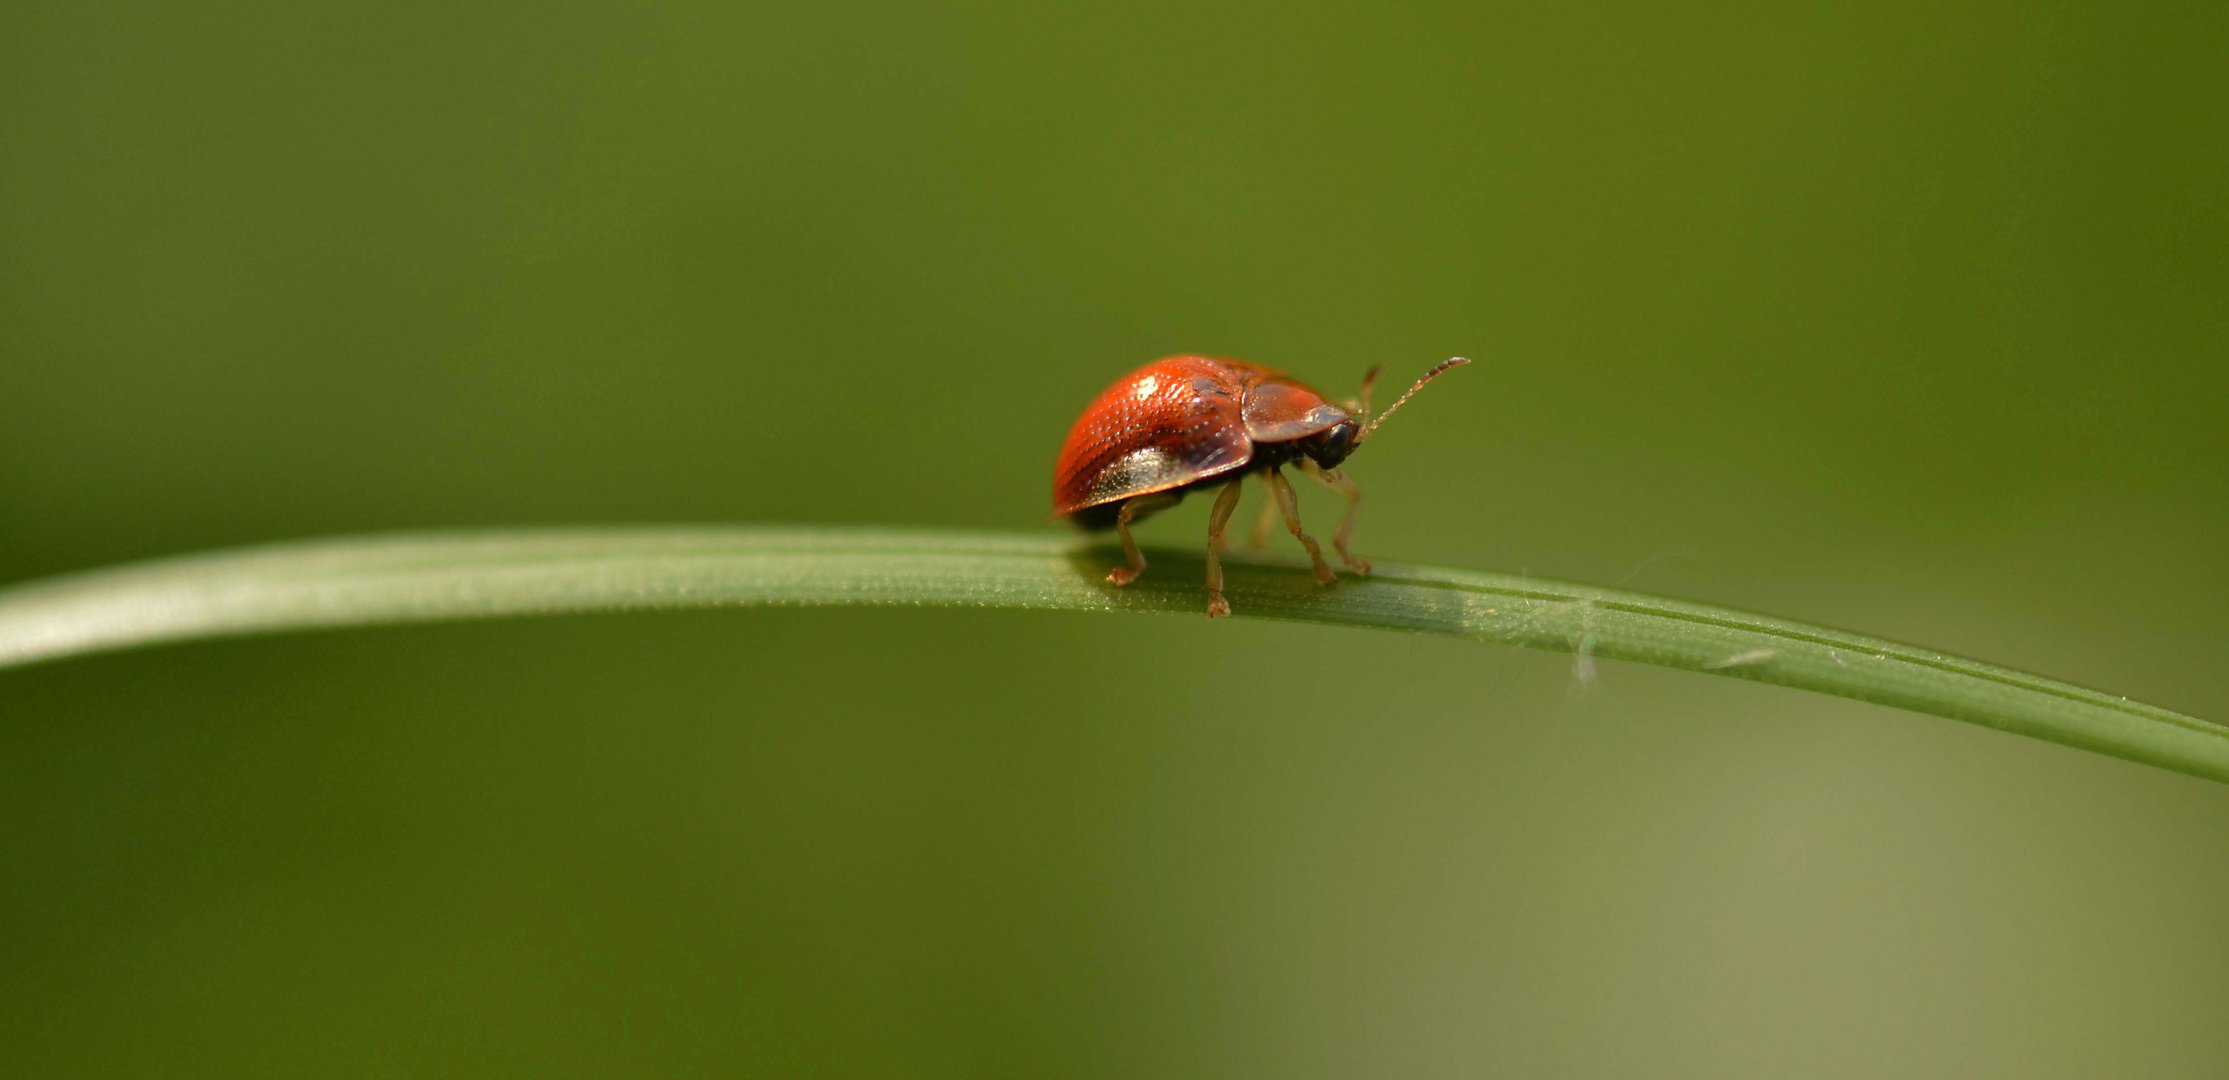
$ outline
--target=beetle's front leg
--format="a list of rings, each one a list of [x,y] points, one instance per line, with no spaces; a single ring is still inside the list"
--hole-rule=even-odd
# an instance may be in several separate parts
[[[1334,584],[1338,578],[1323,558],[1316,540],[1305,533],[1299,516],[1297,496],[1292,486],[1274,466],[1264,474],[1278,505],[1288,529],[1302,544],[1310,556],[1316,578],[1322,585]]]
[[[1311,461],[1302,462],[1303,471],[1334,490],[1348,501],[1347,513],[1334,533],[1334,546],[1346,566],[1357,573],[1366,575],[1372,570],[1368,561],[1352,553],[1349,546],[1352,534],[1357,522],[1362,496],[1361,488],[1340,470],[1324,470]]]

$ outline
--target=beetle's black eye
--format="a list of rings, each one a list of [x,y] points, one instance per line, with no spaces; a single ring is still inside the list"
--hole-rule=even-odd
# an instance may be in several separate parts
[[[1309,455],[1324,469],[1336,468],[1351,453],[1355,428],[1351,421],[1342,423],[1323,433]]]

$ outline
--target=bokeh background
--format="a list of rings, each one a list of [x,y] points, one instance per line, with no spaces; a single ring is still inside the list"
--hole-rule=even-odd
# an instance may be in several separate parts
[[[1350,470],[1373,493],[1363,552],[1630,587],[1841,626],[2030,669],[2216,719],[2228,717],[2229,8],[2216,4],[1287,6],[17,3],[0,8],[0,581],[243,541],[406,528],[641,521],[859,523],[1044,530],[1050,460],[1076,410],[1119,372],[1166,352],[1205,351],[1276,363],[1343,395],[1372,362],[1400,380],[1455,352],[1483,359],[1422,398]],[[828,1075],[2220,1076],[2229,1050],[2229,788],[1948,722],[1743,683],[1473,645],[1249,620],[850,609],[708,613],[369,631],[169,648],[0,674],[0,1072],[15,1076]],[[1145,528],[1154,542],[1196,543],[1196,503]]]

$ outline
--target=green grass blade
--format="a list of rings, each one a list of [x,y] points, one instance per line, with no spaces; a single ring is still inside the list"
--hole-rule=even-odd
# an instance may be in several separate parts
[[[309,541],[166,559],[0,588],[0,668],[153,643],[287,630],[558,613],[789,604],[858,604],[1177,612],[1198,618],[1204,610],[1201,557],[1195,552],[1152,550],[1153,570],[1127,590],[1100,583],[1111,552],[1056,534],[991,534],[875,528],[633,527],[406,535]],[[1376,573],[1322,590],[1289,562],[1230,561],[1229,596],[1238,615],[1411,631],[1648,663],[1793,687],[1957,719],[2221,781],[2229,781],[2229,727],[1995,666],[1823,628],[1638,594],[1470,571],[1380,562]]]

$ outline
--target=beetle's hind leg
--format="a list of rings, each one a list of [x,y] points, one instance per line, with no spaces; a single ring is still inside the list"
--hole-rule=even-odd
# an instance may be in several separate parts
[[[1299,540],[1310,556],[1315,576],[1320,583],[1327,585],[1335,583],[1337,578],[1323,557],[1316,541],[1304,532],[1299,516],[1297,496],[1291,484],[1278,469],[1273,467],[1263,474],[1274,496],[1289,532]]]
[[[1334,546],[1346,566],[1359,574],[1369,574],[1371,567],[1368,561],[1352,553],[1349,545],[1358,517],[1362,496],[1361,488],[1342,472],[1336,469],[1326,470],[1304,459],[1302,465],[1303,471],[1332,489],[1347,500],[1347,513],[1333,535]]]
[[[1182,498],[1177,493],[1162,492],[1135,497],[1123,502],[1117,514],[1115,524],[1129,565],[1110,569],[1104,579],[1117,586],[1129,585],[1146,567],[1147,563],[1135,542],[1129,527],[1134,518],[1174,505]]]

